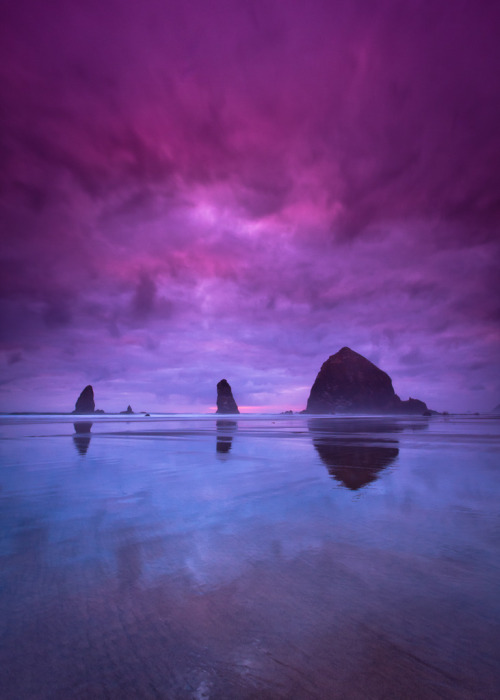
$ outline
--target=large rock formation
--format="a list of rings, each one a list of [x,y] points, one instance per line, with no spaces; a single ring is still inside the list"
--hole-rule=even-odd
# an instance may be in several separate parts
[[[95,405],[93,388],[90,384],[84,388],[77,400],[75,405],[75,409],[72,413],[79,414],[85,414],[94,413],[95,409]]]
[[[424,402],[411,398],[407,401],[403,401],[395,394],[390,377],[366,358],[347,347],[343,347],[340,351],[330,357],[322,366],[312,387],[307,404],[306,413],[320,414],[339,413],[398,413],[421,414],[428,408]]]
[[[239,410],[232,393],[231,388],[226,379],[223,379],[217,383],[217,409],[216,413],[221,414],[239,414]]]

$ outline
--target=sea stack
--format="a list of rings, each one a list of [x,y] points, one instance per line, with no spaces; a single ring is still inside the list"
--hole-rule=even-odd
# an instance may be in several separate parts
[[[231,387],[225,378],[217,383],[217,409],[216,413],[221,414],[240,414],[238,407],[232,394]]]
[[[93,388],[90,384],[84,388],[77,400],[75,405],[75,409],[72,413],[81,414],[87,414],[95,412],[95,405]]]
[[[347,347],[343,347],[323,364],[312,387],[307,404],[306,413],[317,414],[346,413],[398,413],[421,414],[428,409],[426,404],[420,400],[411,398],[407,401],[403,401],[396,395],[390,377],[366,358]]]

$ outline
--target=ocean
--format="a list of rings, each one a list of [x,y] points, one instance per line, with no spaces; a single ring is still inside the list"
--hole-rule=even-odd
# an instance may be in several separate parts
[[[500,692],[500,416],[369,417],[284,415],[196,416],[181,415],[71,416],[0,416],[0,696],[3,700],[96,698],[239,699],[390,698],[499,698]]]

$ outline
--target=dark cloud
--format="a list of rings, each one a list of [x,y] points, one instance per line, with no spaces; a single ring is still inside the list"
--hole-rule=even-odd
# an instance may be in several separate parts
[[[46,324],[50,328],[56,328],[62,326],[66,326],[70,324],[72,319],[71,311],[69,306],[65,299],[61,296],[62,298],[54,299],[46,303],[46,307],[43,313],[43,318]]]
[[[9,365],[12,365],[22,361],[23,357],[21,352],[12,352],[8,357],[7,361]]]
[[[133,299],[132,306],[133,314],[141,318],[149,316],[153,311],[156,299],[156,285],[152,279],[143,273],[136,288]]]

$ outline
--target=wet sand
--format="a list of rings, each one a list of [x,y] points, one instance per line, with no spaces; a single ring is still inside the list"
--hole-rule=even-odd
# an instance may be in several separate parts
[[[98,417],[73,423],[71,417],[22,417],[0,418],[1,617],[0,680],[1,698],[381,698],[497,698],[500,693],[500,511],[500,419],[491,417],[375,418],[238,417],[219,421],[212,417]]]

